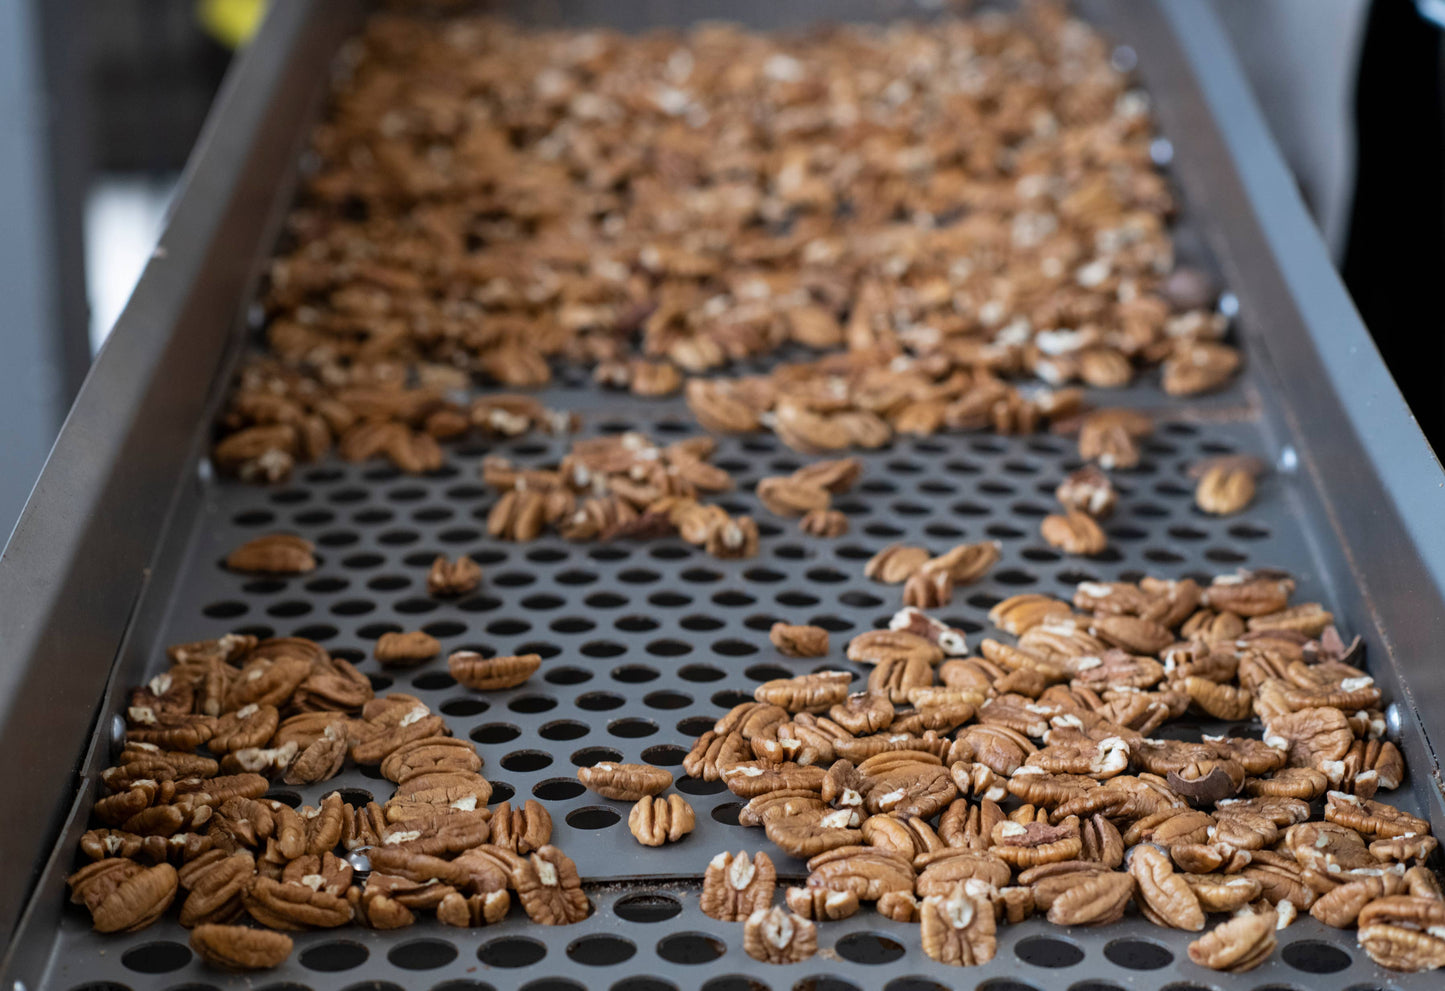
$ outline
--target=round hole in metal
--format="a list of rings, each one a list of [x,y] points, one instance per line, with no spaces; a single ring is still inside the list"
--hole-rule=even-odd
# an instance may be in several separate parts
[[[444,701],[439,708],[442,714],[461,717],[472,716],[485,712],[490,706],[485,700],[470,698],[458,698]]]
[[[504,769],[515,772],[525,773],[539,770],[552,765],[553,759],[551,755],[539,750],[521,750],[509,753],[501,758],[500,763]]]
[[[429,672],[413,679],[412,684],[415,688],[422,690],[441,690],[453,687],[458,683],[450,675],[443,672]]]
[[[667,657],[674,657],[686,655],[693,650],[692,645],[680,640],[669,638],[649,642],[646,647],[646,652],[654,656]]]
[[[639,892],[625,896],[617,901],[613,908],[613,913],[626,921],[641,923],[652,923],[665,921],[678,915],[682,910],[681,902],[674,896],[658,892]]]
[[[622,644],[608,640],[595,640],[584,644],[579,651],[585,656],[597,658],[608,658],[618,656],[626,652],[627,648]]]
[[[372,674],[367,676],[370,684],[374,692],[380,692],[392,686],[393,679],[383,675]]]
[[[273,789],[267,792],[266,797],[272,799],[279,801],[293,808],[298,808],[303,800],[301,795],[297,792],[286,789]]]
[[[622,617],[615,621],[614,626],[620,631],[632,633],[638,633],[649,632],[658,628],[661,624],[651,617],[636,615]]]
[[[577,767],[589,767],[601,762],[610,761],[614,762],[622,760],[622,754],[613,748],[605,747],[590,747],[577,750],[571,756],[571,762]]]
[[[758,647],[753,644],[733,638],[729,638],[715,642],[712,646],[713,651],[724,656],[733,657],[745,656],[757,653]]]
[[[586,789],[580,782],[572,778],[551,778],[538,783],[532,790],[534,797],[546,801],[560,801],[574,798],[582,794]]]
[[[726,677],[726,673],[720,669],[704,664],[690,664],[679,669],[677,673],[680,678],[686,681],[697,683],[705,683],[720,680]]]
[[[494,781],[492,783],[493,790],[489,801],[496,803],[509,801],[515,794],[515,788],[506,782]]]
[[[588,734],[591,728],[587,724],[573,720],[557,720],[543,725],[538,731],[539,736],[545,739],[559,741],[575,740]]]
[[[485,627],[487,633],[499,636],[513,636],[528,632],[532,629],[532,624],[524,620],[516,619],[503,619],[492,622]],[[589,630],[594,625],[591,621],[583,620]]]
[[[1173,962],[1174,957],[1170,950],[1155,942],[1129,937],[1112,940],[1106,945],[1104,951],[1106,958],[1120,967],[1133,970],[1155,970],[1167,966]]]
[[[1025,963],[1048,968],[1060,968],[1073,966],[1084,959],[1085,953],[1072,942],[1054,936],[1033,936],[1021,940],[1014,948],[1016,956]]]
[[[202,609],[202,614],[209,618],[224,619],[239,617],[249,611],[249,606],[243,602],[231,600],[210,603]]]
[[[572,685],[584,683],[592,679],[593,673],[583,668],[568,666],[549,669],[544,676],[544,680],[551,684],[562,685]]]
[[[638,684],[652,681],[660,677],[660,672],[651,666],[639,664],[621,666],[612,670],[610,675],[613,680],[627,684]]]
[[[276,579],[261,579],[249,582],[242,586],[242,590],[248,594],[270,594],[287,589],[287,581]],[[336,582],[343,588],[349,583],[344,579],[322,579],[304,586],[311,591],[317,591],[313,586],[318,584]]]
[[[589,692],[577,697],[575,704],[578,708],[588,711],[606,711],[618,708],[625,704],[625,700],[622,696],[607,692]]]
[[[649,736],[659,732],[657,724],[647,719],[636,717],[628,717],[610,722],[607,728],[611,735],[629,739]]]
[[[462,979],[455,979],[442,982],[431,987],[428,991],[497,991],[493,986],[484,982]],[[309,989],[301,989],[301,991],[309,991]]]
[[[1187,982],[1176,982],[1163,986],[1159,991],[1213,991],[1215,990],[1206,985],[1185,981]],[[1373,989],[1373,991],[1378,991],[1378,989]]]
[[[155,974],[172,972],[185,966],[190,962],[192,954],[189,948],[182,944],[170,941],[156,941],[143,944],[126,951],[121,958],[123,964],[127,969],[141,973]]]
[[[687,707],[694,702],[692,696],[672,690],[664,690],[652,692],[645,696],[643,700],[644,704],[651,708],[666,710],[673,710]]]
[[[601,806],[586,806],[567,813],[566,823],[576,829],[591,830],[604,829],[616,824],[621,818],[620,814],[613,809]]]
[[[1280,954],[1285,963],[1294,969],[1313,974],[1323,974],[1334,973],[1348,968],[1352,962],[1350,955],[1335,945],[1321,940],[1299,940],[1284,947]]]
[[[678,791],[693,795],[705,795],[718,794],[726,790],[726,784],[720,780],[711,781],[690,777],[683,777],[676,780],[675,785]]]
[[[697,632],[709,632],[720,628],[725,625],[723,621],[712,616],[696,614],[682,618],[679,625],[686,630]]]
[[[1039,991],[1035,986],[1012,978],[996,978],[979,984],[975,991]]]
[[[641,755],[644,761],[651,764],[665,767],[681,765],[688,751],[684,748],[674,744],[663,744],[646,748]]]
[[[815,975],[800,980],[793,985],[792,991],[861,991],[858,986],[839,978],[827,975]]]
[[[626,597],[612,593],[596,593],[587,597],[583,602],[594,608],[617,608],[625,605],[630,601]]]
[[[691,604],[693,600],[689,595],[673,592],[659,592],[648,596],[648,602],[656,606],[667,608],[680,607]]]
[[[757,600],[746,593],[738,591],[723,591],[712,596],[712,600],[715,604],[727,607],[740,607],[754,604]]]
[[[715,692],[709,700],[715,705],[724,708],[731,708],[738,705],[748,704],[753,700],[753,696],[748,693],[732,689],[728,689]],[[782,677],[789,677],[785,673]]]
[[[532,611],[543,611],[557,608],[565,604],[565,600],[555,595],[542,593],[529,596],[521,600],[521,605],[525,608]]]
[[[510,936],[494,939],[482,945],[477,952],[478,959],[489,966],[505,968],[520,968],[530,966],[542,960],[547,954],[546,946],[540,941],[526,937]]]
[[[706,963],[721,957],[726,951],[726,945],[719,939],[706,933],[696,932],[684,932],[666,936],[658,942],[656,949],[659,956],[672,963],[683,964],[697,964]]]
[[[856,608],[872,608],[883,604],[882,599],[870,593],[858,591],[850,591],[840,596],[839,601],[844,605]]]
[[[577,963],[592,966],[608,966],[623,962],[635,955],[637,947],[631,940],[611,935],[591,935],[574,940],[566,949],[567,956]]]
[[[1092,979],[1078,982],[1069,986],[1068,991],[1126,991],[1122,986],[1109,981]]]
[[[743,806],[737,802],[730,802],[717,805],[711,811],[711,817],[716,821],[725,825],[734,826],[739,825],[739,814]]]
[[[360,943],[349,940],[332,940],[308,948],[300,954],[300,962],[303,967],[311,970],[323,972],[336,972],[352,969],[366,962],[370,954],[365,946]]]
[[[388,961],[400,968],[408,970],[428,970],[444,966],[452,962],[459,953],[452,943],[439,939],[418,939],[400,944],[389,951],[387,957]]]
[[[768,985],[756,979],[742,975],[727,975],[711,979],[702,985],[701,991],[772,991]]]
[[[863,964],[884,964],[893,962],[903,957],[905,950],[904,946],[892,938],[881,933],[861,932],[848,934],[838,941],[835,948],[838,955],[851,962]]]
[[[582,617],[564,617],[554,621],[550,625],[550,629],[557,633],[572,634],[587,632],[595,628],[597,624],[592,620]],[[488,627],[489,632],[502,632],[493,628],[504,623],[510,624],[517,621],[502,621],[502,623],[496,623]]]
[[[654,977],[633,976],[617,981],[610,986],[609,991],[677,991],[677,986],[670,982]]]
[[[517,697],[508,704],[508,708],[512,711],[525,714],[534,714],[549,711],[557,706],[558,701],[550,696],[534,694]]]
[[[488,723],[473,729],[469,735],[474,742],[485,744],[498,744],[505,743],[517,738],[521,735],[521,728],[509,723]]]
[[[716,720],[701,716],[686,717],[677,723],[676,729],[685,735],[693,737],[699,737],[713,728]]]
[[[948,987],[936,981],[927,978],[915,976],[903,976],[888,982],[884,987],[884,991],[949,991]]]

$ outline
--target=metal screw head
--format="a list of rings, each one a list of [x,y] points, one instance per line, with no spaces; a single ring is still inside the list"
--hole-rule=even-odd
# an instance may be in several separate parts
[[[1174,156],[1174,148],[1171,141],[1166,138],[1159,137],[1150,142],[1150,154],[1151,160],[1156,166],[1165,167],[1172,163]]]
[[[1220,295],[1218,302],[1218,312],[1227,318],[1231,319],[1237,316],[1239,312],[1240,306],[1238,298],[1231,292],[1225,292]]]
[[[1117,71],[1123,73],[1131,72],[1137,67],[1138,61],[1137,52],[1129,45],[1119,45],[1112,52],[1110,58],[1110,64]]]
[[[112,761],[118,759],[125,746],[126,738],[126,726],[123,717],[117,713],[111,717],[108,733],[108,742]]]
[[[348,851],[345,855],[346,861],[350,864],[354,871],[361,872],[370,872],[372,868],[369,858],[363,848],[358,850]]]
[[[1276,464],[1277,470],[1282,474],[1294,474],[1298,469],[1298,455],[1296,449],[1291,445],[1286,444],[1282,447],[1279,453]]]
[[[1390,703],[1385,710],[1387,730],[1390,739],[1396,740],[1400,738],[1402,727],[1402,711],[1398,703]]]

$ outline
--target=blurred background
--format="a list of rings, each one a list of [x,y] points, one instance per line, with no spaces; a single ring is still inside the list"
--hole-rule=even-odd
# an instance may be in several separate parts
[[[244,45],[265,12],[266,0],[0,0],[0,227],[8,235],[0,243],[0,412],[8,426],[0,445],[0,543],[7,536],[87,369],[151,255],[179,176],[234,51]],[[1442,111],[1440,61],[1444,0],[1165,0],[1214,3],[1235,44],[1240,60],[1334,258],[1432,443],[1445,438],[1445,336],[1438,330],[1433,288],[1445,260],[1445,166],[1441,152]]]

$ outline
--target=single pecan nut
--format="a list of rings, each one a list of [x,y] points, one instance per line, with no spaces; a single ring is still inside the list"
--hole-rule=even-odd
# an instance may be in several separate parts
[[[623,801],[637,802],[644,797],[658,795],[672,784],[672,774],[664,769],[644,764],[615,763],[609,761],[577,769],[578,780],[589,789],[606,798]]]
[[[754,696],[757,701],[778,706],[791,713],[808,712],[820,712],[846,699],[853,675],[845,671],[824,671],[811,674],[767,681],[755,687]]]
[[[472,591],[480,585],[482,574],[481,567],[467,555],[461,555],[454,561],[450,561],[443,555],[439,555],[432,563],[427,576],[427,587],[430,595],[441,597],[459,596]]]
[[[1081,511],[1071,509],[1065,514],[1050,514],[1041,521],[1040,534],[1046,542],[1067,554],[1089,556],[1103,552],[1108,544],[1107,536],[1091,516]]]
[[[799,517],[813,511],[826,511],[830,506],[831,498],[828,490],[817,484],[795,478],[773,476],[761,479],[757,484],[756,491],[758,498],[768,510],[779,516]]]
[[[211,850],[180,868],[178,875],[179,883],[189,892],[181,907],[179,919],[181,925],[190,928],[205,923],[223,923],[233,921],[242,911],[241,896],[256,870],[255,858],[247,850],[228,855],[219,850]]]
[[[190,938],[190,946],[204,962],[213,968],[230,971],[245,971],[269,969],[278,966],[288,958],[293,948],[293,940],[284,933],[230,925],[205,924],[195,927]]]
[[[574,862],[554,846],[546,845],[525,859],[519,859],[510,879],[523,908],[532,921],[547,925],[565,925],[580,921],[590,915],[591,905],[584,891]]]
[[[736,854],[721,852],[712,858],[705,871],[700,907],[705,914],[720,921],[733,922],[743,921],[757,911],[767,909],[771,904],[776,882],[776,872],[770,858],[760,850],[750,860],[746,853],[741,851]]]
[[[753,912],[744,920],[743,949],[753,958],[763,962],[778,964],[797,963],[813,956],[817,949],[816,925],[807,918],[775,906]]]
[[[671,795],[664,798],[645,795],[634,806],[628,817],[629,828],[636,839],[645,846],[660,846],[668,842],[676,842],[692,831],[696,824],[695,815],[690,805],[680,795]]]
[[[902,599],[905,606],[918,609],[937,609],[948,605],[952,598],[954,582],[948,571],[928,571],[920,569],[908,578],[904,584]]]
[[[463,650],[452,653],[448,659],[448,667],[451,674],[462,685],[477,691],[497,691],[516,687],[527,681],[540,668],[541,658],[539,654],[532,654],[486,658],[474,651]]]
[[[984,542],[959,544],[943,554],[929,559],[918,570],[923,573],[934,574],[945,574],[957,585],[971,584],[982,578],[1001,557],[1001,546],[996,540]]]
[[[1409,972],[1432,970],[1445,966],[1445,938],[1439,935],[1445,925],[1445,903],[1436,898],[1413,895],[1391,895],[1371,901],[1358,914],[1359,942],[1375,962],[1391,969]]]
[[[888,891],[914,890],[914,871],[909,861],[895,854],[865,846],[844,846],[811,857],[807,862],[810,874],[806,883],[810,887],[852,891],[862,901],[875,901]]]
[[[67,879],[73,903],[82,904],[91,912],[93,927],[99,932],[128,932],[145,928],[158,919],[170,905],[177,893],[179,882],[175,868],[165,862],[147,868],[122,858],[108,858],[91,863]]]
[[[1388,804],[1338,792],[1328,792],[1324,816],[1327,821],[1351,828],[1366,836],[1386,839],[1424,835],[1430,832],[1429,822]]]
[[[1242,466],[1215,465],[1205,470],[1199,479],[1195,493],[1195,501],[1200,510],[1213,515],[1231,515],[1242,511],[1253,501],[1256,489],[1254,474]]]
[[[314,928],[333,928],[349,922],[352,917],[351,907],[346,898],[299,883],[288,883],[257,875],[250,882],[242,897],[245,908],[252,918],[271,929],[290,930],[302,930]]]
[[[316,569],[315,547],[312,543],[298,536],[286,534],[270,534],[249,541],[234,549],[226,558],[226,566],[232,570],[251,573],[292,574],[308,573]]]
[[[806,919],[836,921],[850,917],[858,911],[860,903],[855,893],[821,888],[793,887],[786,890],[785,900],[788,907],[794,914]]]
[[[904,630],[873,630],[854,637],[847,650],[848,659],[859,663],[877,665],[887,661],[919,661],[931,667],[943,660],[944,654],[940,647],[923,636]]]
[[[1117,503],[1117,494],[1107,475],[1096,465],[1088,464],[1070,474],[1055,490],[1055,497],[1068,510],[1078,510],[1096,519],[1105,519],[1111,515]]]
[[[469,741],[440,736],[420,739],[404,745],[391,752],[381,763],[380,769],[384,777],[397,784],[404,783],[412,778],[431,773],[476,773],[483,767],[483,760]]]
[[[378,639],[375,648],[375,655],[379,663],[384,667],[395,667],[402,668],[414,666],[435,657],[440,653],[441,645],[437,639],[422,631],[415,631],[407,633],[387,632]]]
[[[989,622],[1002,631],[1015,635],[1021,635],[1033,627],[1050,621],[1067,617],[1073,612],[1069,604],[1055,598],[1035,593],[1025,593],[1004,599],[991,608],[988,615]]]
[[[1169,856],[1158,848],[1150,844],[1141,844],[1130,848],[1128,856],[1128,869],[1136,884],[1135,898],[1143,915],[1157,926],[1200,932],[1206,924],[1205,913],[1196,891],[1182,875],[1176,874]]]
[[[1088,874],[1052,901],[1047,912],[1048,920],[1057,925],[1101,925],[1116,921],[1122,917],[1125,908],[1134,892],[1134,879],[1130,874],[1108,871]]]
[[[1193,962],[1208,969],[1238,973],[1254,969],[1268,958],[1277,944],[1275,933],[1278,917],[1273,910],[1262,913],[1241,915],[1221,924],[1204,936],[1190,943],[1188,947],[1188,955]]]
[[[892,544],[875,554],[866,564],[864,570],[865,577],[888,584],[896,584],[904,582],[924,565],[932,557],[926,548]]]
[[[527,799],[519,808],[513,808],[509,802],[503,802],[494,809],[489,824],[489,842],[493,845],[520,855],[526,855],[545,846],[550,842],[553,826],[552,818],[543,805],[532,799]]]
[[[838,509],[810,510],[800,520],[800,528],[806,535],[827,539],[834,538],[847,533],[849,529],[849,517]]]
[[[818,657],[826,655],[829,645],[828,632],[820,627],[808,625],[794,625],[777,622],[771,626],[769,637],[774,646],[784,655],[790,657]]]
[[[948,892],[924,897],[919,907],[921,941],[925,953],[932,959],[941,963],[958,966],[971,966],[986,963],[992,959],[997,949],[995,914],[991,899],[991,886],[977,879],[970,879],[953,885]]]

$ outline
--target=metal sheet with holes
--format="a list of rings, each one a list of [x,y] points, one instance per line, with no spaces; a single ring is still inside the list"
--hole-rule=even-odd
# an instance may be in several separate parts
[[[157,575],[156,586],[170,597],[155,637],[131,649],[151,672],[162,669],[164,644],[237,630],[309,636],[356,662],[383,688],[415,693],[445,715],[455,734],[477,742],[496,796],[538,797],[554,815],[556,843],[577,860],[597,910],[580,925],[558,929],[534,926],[517,912],[500,926],[460,932],[428,922],[388,935],[356,929],[298,935],[296,955],[277,972],[240,981],[204,970],[185,947],[186,933],[171,922],[128,936],[99,938],[73,910],[61,916],[41,983],[46,988],[308,987],[607,988],[617,991],[887,988],[892,991],[979,985],[993,991],[1162,987],[1359,989],[1434,987],[1436,981],[1376,969],[1345,934],[1304,919],[1281,934],[1281,950],[1263,967],[1242,977],[1212,974],[1186,961],[1186,934],[1166,932],[1133,917],[1103,930],[1061,930],[1037,920],[1002,930],[998,957],[967,972],[933,965],[919,951],[917,930],[868,913],[820,927],[820,954],[805,964],[770,968],[742,954],[739,927],[704,918],[696,908],[696,878],[713,852],[766,845],[761,833],[731,825],[737,803],[725,791],[682,779],[677,785],[698,811],[698,829],[678,845],[644,851],[625,830],[626,806],[579,792],[575,766],[617,757],[676,767],[692,738],[763,679],[815,669],[824,662],[781,659],[766,641],[773,619],[817,622],[833,631],[832,667],[849,635],[887,621],[900,590],[864,581],[861,563],[886,542],[909,539],[940,550],[959,540],[998,539],[1004,557],[985,581],[961,590],[943,616],[977,637],[993,601],[1022,590],[1064,593],[1078,580],[1210,574],[1242,565],[1284,566],[1300,576],[1300,597],[1332,601],[1346,575],[1324,575],[1323,531],[1302,475],[1272,473],[1248,513],[1224,521],[1194,511],[1183,467],[1200,456],[1237,450],[1279,459],[1278,433],[1262,425],[1259,370],[1219,397],[1171,407],[1143,466],[1118,476],[1122,508],[1110,522],[1111,552],[1087,562],[1058,556],[1036,534],[1057,482],[1074,463],[1072,443],[1058,438],[941,437],[899,442],[868,455],[861,486],[838,502],[853,530],[835,541],[810,540],[757,506],[750,487],[762,475],[790,470],[804,460],[766,436],[724,439],[715,460],[736,473],[740,488],[722,500],[730,511],[754,512],[763,526],[762,554],[746,562],[716,561],[678,541],[578,546],[549,537],[523,546],[487,541],[483,523],[490,500],[474,470],[484,452],[540,464],[556,460],[566,441],[534,436],[490,447],[450,445],[444,472],[417,480],[374,465],[323,464],[303,470],[289,487],[267,490],[199,477],[197,516],[173,573]],[[519,690],[480,696],[452,685],[441,659],[404,673],[383,673],[369,653],[380,632],[426,628],[451,649],[542,653],[539,675]],[[664,440],[693,431],[679,401],[643,402],[602,395],[575,376],[543,395],[545,401],[583,411],[588,434],[636,428]],[[302,533],[318,542],[323,565],[306,578],[257,580],[219,567],[223,554],[250,536],[279,529]],[[473,554],[487,572],[482,588],[458,602],[436,602],[425,596],[424,571],[437,552]],[[323,787],[275,792],[305,802],[336,786],[354,801],[387,794],[389,784],[351,769]],[[1161,405],[1161,396],[1147,383],[1117,397],[1129,405]],[[1379,649],[1364,616],[1342,616]],[[779,863],[783,876],[801,878],[801,864]],[[1169,733],[1200,732],[1203,725],[1176,724]]]

